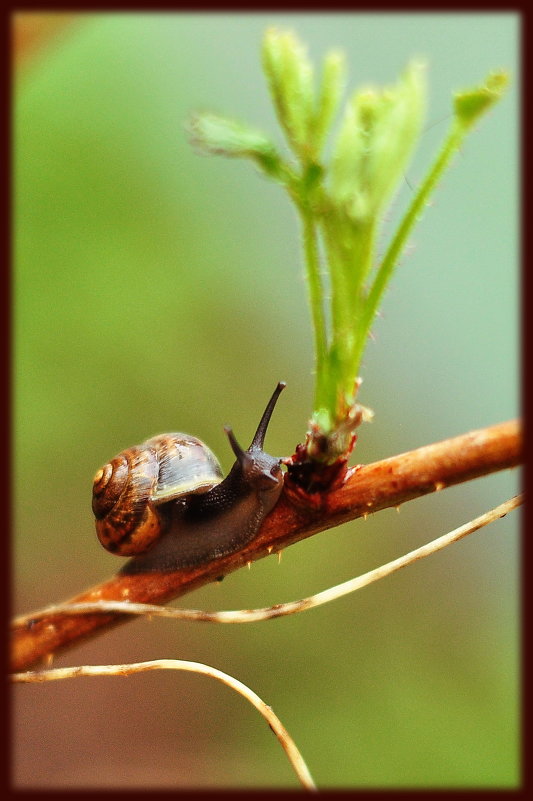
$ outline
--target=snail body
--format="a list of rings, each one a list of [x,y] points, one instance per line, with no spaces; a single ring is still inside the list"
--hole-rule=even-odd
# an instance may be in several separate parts
[[[283,487],[283,474],[279,459],[263,452],[264,438],[275,404],[285,384],[280,381],[267,405],[251,444],[247,450],[241,449],[229,426],[225,430],[236,457],[235,463],[225,479],[215,455],[200,439],[181,433],[164,434],[151,438],[141,445],[125,450],[96,473],[93,485],[93,508],[98,538],[106,549],[119,555],[133,557],[120,572],[124,574],[181,569],[207,563],[214,559],[237,551],[254,538],[263,520],[277,502]]]

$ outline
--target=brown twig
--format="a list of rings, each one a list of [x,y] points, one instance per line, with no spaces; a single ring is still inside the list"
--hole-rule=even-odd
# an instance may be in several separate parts
[[[63,615],[113,612],[150,617],[162,617],[182,620],[223,624],[241,624],[269,620],[303,612],[333,601],[385,578],[399,570],[433,554],[505,516],[519,507],[524,502],[524,495],[520,493],[461,526],[399,557],[365,573],[307,597],[262,608],[212,611],[160,605],[135,603],[128,601],[105,601],[56,604],[33,613],[19,616],[13,620],[13,626],[24,626],[29,620],[59,614]],[[25,681],[30,674],[38,681],[42,671],[11,674],[13,681]]]
[[[343,486],[328,493],[305,496],[287,481],[283,495],[274,510],[265,521],[256,539],[241,551],[199,567],[167,573],[116,575],[109,580],[71,599],[71,603],[112,600],[162,604],[229,573],[251,562],[314,534],[340,524],[489,473],[516,466],[521,462],[522,444],[520,422],[512,421],[472,432],[351,470]],[[101,630],[129,619],[128,615],[112,614],[56,615],[50,614],[37,621],[14,627],[12,633],[12,670],[24,670],[50,655]]]

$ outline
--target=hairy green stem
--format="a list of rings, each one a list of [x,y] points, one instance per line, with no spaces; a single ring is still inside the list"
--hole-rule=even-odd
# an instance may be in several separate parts
[[[328,385],[326,364],[327,346],[327,333],[323,302],[324,295],[320,270],[320,259],[317,232],[312,211],[299,206],[303,229],[303,236],[306,268],[315,341],[315,365],[317,380],[315,389],[316,393],[315,400],[319,407],[323,394],[323,387]]]

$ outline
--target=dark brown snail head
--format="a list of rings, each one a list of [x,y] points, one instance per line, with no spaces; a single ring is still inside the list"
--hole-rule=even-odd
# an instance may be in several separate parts
[[[259,491],[267,491],[276,489],[282,480],[282,473],[280,465],[280,458],[271,456],[263,451],[263,446],[266,433],[273,411],[280,394],[286,386],[286,382],[279,382],[265,409],[255,434],[248,449],[244,451],[237,441],[231,427],[225,426],[225,431],[237,460],[236,464],[240,469],[241,474],[245,482],[252,485]]]

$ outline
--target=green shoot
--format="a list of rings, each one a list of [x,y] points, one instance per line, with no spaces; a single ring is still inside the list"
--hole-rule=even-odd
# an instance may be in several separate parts
[[[438,154],[414,195],[381,260],[376,257],[376,242],[383,219],[420,136],[426,102],[425,67],[419,62],[411,62],[393,87],[359,89],[346,101],[332,145],[331,158],[326,162],[321,154],[340,106],[345,80],[344,56],[334,51],[325,57],[317,90],[313,66],[302,43],[292,33],[267,30],[263,44],[263,65],[276,113],[293,157],[283,155],[268,137],[243,123],[212,114],[197,114],[191,123],[194,141],[205,152],[252,159],[259,169],[286,189],[300,217],[315,347],[315,395],[309,433],[299,460],[327,466],[345,461],[353,446],[355,426],[373,414],[357,403],[360,364],[366,342],[384,294],[410,234],[441,177],[469,130],[503,94],[509,79],[503,71],[489,75],[484,84],[455,94],[451,125]]]

